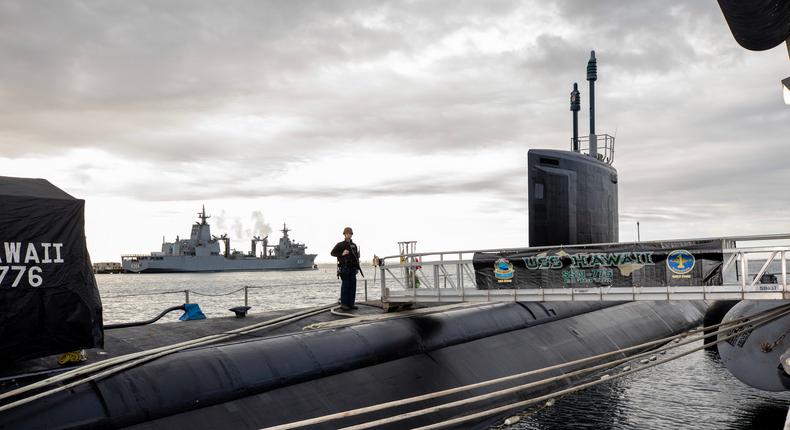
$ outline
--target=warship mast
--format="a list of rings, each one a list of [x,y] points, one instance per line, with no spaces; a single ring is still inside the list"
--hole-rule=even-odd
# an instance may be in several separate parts
[[[199,211],[198,216],[201,220],[200,226],[201,225],[205,225],[207,224],[206,220],[212,216],[207,216],[205,213],[205,205],[203,205],[202,208],[202,212],[200,212]]]

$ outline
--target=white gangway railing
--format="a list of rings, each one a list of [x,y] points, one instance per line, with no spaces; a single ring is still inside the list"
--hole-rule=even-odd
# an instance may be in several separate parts
[[[790,255],[790,234],[771,235],[727,237],[696,239],[672,239],[665,242],[721,241],[722,249],[721,283],[717,285],[684,285],[616,287],[603,285],[599,286],[569,287],[550,285],[543,288],[478,288],[473,260],[474,253],[491,253],[506,254],[510,252],[561,248],[571,250],[576,246],[471,250],[406,254],[381,258],[379,268],[382,303],[438,303],[522,301],[623,301],[646,300],[790,300],[790,286],[787,272]],[[640,245],[635,243],[617,243],[618,246]],[[615,244],[577,245],[580,246],[603,246]]]

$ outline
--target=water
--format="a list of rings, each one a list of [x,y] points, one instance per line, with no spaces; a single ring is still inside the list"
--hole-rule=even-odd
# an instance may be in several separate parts
[[[165,274],[109,274],[95,275],[102,299],[104,319],[105,324],[146,320],[153,317],[166,308],[185,303],[185,290],[190,290],[189,299],[190,303],[198,303],[207,317],[233,316],[228,308],[244,305],[244,287],[248,286],[248,305],[252,307],[250,313],[318,306],[336,302],[339,297],[340,285],[334,265],[321,265],[318,270],[277,272],[244,272]],[[368,290],[369,300],[380,299],[380,288],[370,278]],[[357,301],[364,300],[364,280],[358,276],[357,289]],[[172,312],[159,321],[176,321],[180,313]],[[372,277],[375,271],[362,267]]]
[[[558,399],[552,407],[533,408],[522,412],[522,420],[509,428],[521,430],[575,429],[782,429],[790,401],[790,392],[774,393],[759,391],[744,385],[731,376],[714,353],[699,351],[665,364]],[[244,291],[236,291],[249,285],[248,296],[251,313],[316,306],[335,302],[339,296],[339,281],[336,277],[334,265],[322,265],[319,270],[291,272],[241,272],[198,274],[133,274],[96,276],[104,307],[105,324],[144,320],[152,317],[165,308],[182,304],[185,297],[183,290],[190,290],[190,301],[197,303],[208,317],[231,316],[228,308],[244,304]],[[367,268],[366,273],[370,275],[368,296],[371,300],[381,298],[377,283],[372,281],[374,271]],[[364,284],[361,278],[358,282],[357,300],[364,300]],[[180,313],[175,312],[165,317],[162,321],[175,321]],[[684,348],[693,348],[701,344],[691,344]]]
[[[714,351],[698,351],[664,364],[563,397],[552,406],[525,411],[521,421],[510,427],[497,426],[493,428],[509,428],[523,430],[566,429],[664,429],[668,430],[687,429],[782,429],[790,402],[790,392],[773,393],[756,390],[741,383],[728,372]],[[679,348],[686,350],[701,346],[702,341]]]

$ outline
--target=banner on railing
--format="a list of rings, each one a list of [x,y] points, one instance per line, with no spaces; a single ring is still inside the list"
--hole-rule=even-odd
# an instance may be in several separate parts
[[[536,248],[496,253],[474,253],[473,261],[478,289],[568,288],[577,288],[611,286],[618,287],[649,287],[717,285],[722,283],[722,243],[719,239],[709,241],[645,242],[634,244],[619,244],[587,246]]]

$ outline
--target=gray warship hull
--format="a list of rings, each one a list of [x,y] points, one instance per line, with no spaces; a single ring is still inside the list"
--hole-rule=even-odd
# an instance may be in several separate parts
[[[293,256],[281,259],[241,258],[235,259],[227,258],[221,255],[214,255],[210,256],[142,256],[123,259],[123,270],[128,273],[170,273],[203,272],[247,271],[292,270],[306,270],[314,268],[315,255],[307,255]]]
[[[121,257],[123,271],[129,273],[169,273],[202,272],[297,270],[313,269],[316,254],[306,254],[306,245],[292,241],[288,234],[289,230],[284,223],[282,231],[283,234],[276,245],[269,245],[268,237],[253,236],[251,242],[251,251],[245,253],[230,249],[230,240],[225,233],[218,237],[211,234],[210,226],[206,221],[210,216],[206,215],[204,207],[198,214],[199,222],[193,223],[189,239],[177,239],[173,242],[162,241],[161,251],[144,254],[125,255]],[[221,251],[220,243],[224,243],[224,252]]]

